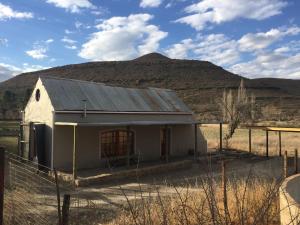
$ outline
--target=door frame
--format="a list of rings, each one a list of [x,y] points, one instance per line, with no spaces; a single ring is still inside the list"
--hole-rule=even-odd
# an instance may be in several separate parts
[[[169,134],[170,135],[169,140],[169,158],[172,154],[171,155],[172,151],[172,127],[168,126]],[[161,134],[162,130],[166,129],[166,127],[164,126],[160,126],[159,134],[160,146],[160,159],[162,159],[162,138]]]

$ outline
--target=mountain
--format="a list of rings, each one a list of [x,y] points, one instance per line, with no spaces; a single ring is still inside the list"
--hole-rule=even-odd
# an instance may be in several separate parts
[[[300,120],[300,80],[276,79],[269,78],[261,79],[248,79],[238,75],[229,72],[218,66],[206,61],[172,59],[157,53],[151,53],[133,60],[125,61],[92,62],[62,66],[39,71],[21,74],[6,81],[0,83],[0,98],[2,95],[2,102],[0,106],[1,118],[14,118],[19,117],[18,111],[24,107],[34,85],[39,76],[45,76],[60,77],[106,83],[106,84],[129,87],[158,87],[167,88],[175,90],[178,94],[195,112],[200,120],[205,121],[219,120],[221,118],[219,109],[216,103],[222,95],[224,89],[237,89],[242,78],[249,92],[255,95],[257,102],[261,107],[261,119],[276,120]]]

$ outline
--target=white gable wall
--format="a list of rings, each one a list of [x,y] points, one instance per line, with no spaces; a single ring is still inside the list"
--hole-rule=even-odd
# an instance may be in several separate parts
[[[43,85],[41,80],[39,79],[37,82],[35,87],[29,100],[25,109],[24,122],[27,123],[33,122],[36,123],[43,123],[46,125],[45,130],[45,149],[47,156],[47,163],[50,167],[51,164],[50,159],[51,161],[52,144],[52,140],[53,118],[53,113],[54,109],[51,103],[51,101],[45,88]],[[39,101],[36,101],[36,97],[35,96],[38,89],[40,90],[40,97]]]

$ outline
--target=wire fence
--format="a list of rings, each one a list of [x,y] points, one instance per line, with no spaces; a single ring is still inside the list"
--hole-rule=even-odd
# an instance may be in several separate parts
[[[6,152],[5,162],[6,172],[5,176],[4,211],[4,224],[11,224],[16,225],[20,224],[24,225],[39,224],[51,225],[55,224],[59,224],[58,203],[58,192],[62,197],[64,193],[69,193],[72,191],[71,186],[64,185],[60,185],[58,190],[56,183],[57,181],[50,175],[49,168],[44,167],[33,162],[24,159],[16,155]]]
[[[62,225],[76,225],[83,224],[89,219],[85,216],[87,215],[91,216],[103,211],[106,207],[101,200],[94,199],[93,196],[88,197],[80,195],[72,183],[63,182],[56,177],[54,171],[33,161],[28,160],[12,153],[5,151],[5,173],[4,177],[5,181],[4,197],[3,220],[5,225],[51,225],[55,224]],[[69,199],[67,211],[67,222],[64,221],[64,202],[66,195],[70,196]]]

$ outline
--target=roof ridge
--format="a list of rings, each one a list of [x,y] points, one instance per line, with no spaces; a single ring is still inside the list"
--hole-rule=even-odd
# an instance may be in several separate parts
[[[105,83],[92,81],[82,80],[74,79],[70,78],[58,77],[46,75],[44,76],[39,76],[40,79],[49,79],[64,80],[69,81],[80,82],[89,83],[93,83],[102,85],[107,86]]]
[[[173,90],[165,88],[153,87],[144,87],[146,88],[140,87],[128,87],[116,86],[108,84],[107,84],[100,82],[91,81],[83,80],[73,79],[61,77],[58,77],[46,75],[47,76],[39,76],[40,80],[47,79],[62,80],[78,82],[87,83],[91,83],[99,85],[101,85],[109,87],[122,88],[126,89],[139,90],[151,90],[155,89],[169,91],[173,91]]]

